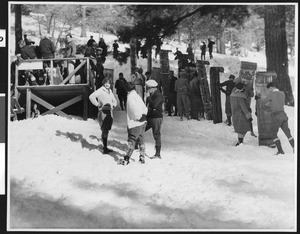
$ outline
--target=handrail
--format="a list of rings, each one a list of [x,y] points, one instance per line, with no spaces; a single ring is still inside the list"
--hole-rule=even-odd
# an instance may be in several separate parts
[[[86,80],[87,80],[85,84],[88,84],[89,86],[93,85],[92,82],[92,80],[90,78],[90,68],[89,70],[90,62],[90,57],[79,57],[69,58],[65,58],[61,57],[63,58],[58,58],[38,59],[31,59],[23,60],[19,63],[28,63],[50,61],[50,68],[52,71],[53,67],[53,61],[61,61],[80,60],[84,60],[75,68],[73,72],[72,72],[59,84],[57,85],[64,85],[82,66],[86,65],[87,70],[86,77],[87,75]],[[18,64],[15,68],[15,97],[18,101],[18,89],[17,91],[18,83]],[[51,71],[50,73],[50,77],[52,81],[53,78],[53,75]],[[29,68],[26,70],[33,70],[35,69]]]

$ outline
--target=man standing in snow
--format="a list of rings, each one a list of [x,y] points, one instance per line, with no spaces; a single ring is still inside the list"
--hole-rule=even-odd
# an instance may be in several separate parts
[[[126,109],[127,95],[127,89],[126,91],[127,82],[123,75],[123,73],[119,73],[119,78],[117,79],[115,84],[116,92],[118,96],[121,109],[124,110],[125,107]]]
[[[205,42],[202,42],[202,46],[200,47],[201,53],[201,60],[205,60],[206,49],[206,45]]]
[[[225,106],[225,112],[227,117],[226,124],[229,126],[231,126],[232,122],[231,121],[231,114],[232,116],[230,101],[230,95],[232,91],[235,86],[235,83],[232,81],[236,78],[235,77],[234,75],[230,75],[228,80],[221,83],[220,84],[220,89],[224,94],[225,92],[226,97]],[[221,87],[226,86],[226,88],[225,90]]]
[[[197,71],[195,71],[192,79],[190,82],[190,86],[191,96],[190,100],[191,104],[191,119],[195,119],[199,121],[200,120],[200,116],[202,116],[204,112],[204,108],[202,100],[202,98],[200,90],[200,80]]]
[[[139,146],[140,152],[140,156],[139,160],[141,163],[145,163],[145,146],[144,137],[146,125],[147,121],[146,122],[147,109],[146,105],[138,94],[135,90],[135,85],[131,82],[127,82],[126,89],[128,93],[127,100],[126,108],[127,112],[127,120],[128,142],[128,149],[123,161],[120,162],[124,165],[127,165],[132,154],[135,148],[136,142]]]
[[[288,139],[290,144],[294,151],[294,139],[291,134],[290,131],[288,124],[288,118],[284,110],[285,100],[285,93],[281,91],[279,91],[276,84],[272,82],[271,82],[267,84],[268,94],[266,99],[267,101],[266,105],[270,107],[271,109],[272,131],[272,137],[275,144],[278,150],[277,154],[276,155],[280,154],[284,154],[284,152],[282,148],[280,140],[277,135],[280,127]]]
[[[89,40],[88,40],[87,44],[88,48],[90,45],[91,47],[94,42],[96,43],[96,41],[94,40],[92,35],[91,35]]]
[[[184,72],[180,72],[179,77],[180,78],[176,80],[175,85],[175,89],[177,93],[177,101],[178,115],[180,116],[180,120],[183,120],[183,115],[187,115],[186,116],[189,120],[189,116],[188,99],[188,94],[189,84],[187,78],[187,74]]]
[[[250,125],[253,119],[252,118],[251,113],[248,108],[246,103],[247,95],[245,91],[244,85],[241,83],[237,83],[235,89],[234,87],[230,96],[231,109],[232,113],[232,119],[235,132],[238,134],[238,141],[235,146],[237,146],[243,142],[244,137],[247,132],[251,130],[251,129]]]
[[[97,106],[99,110],[98,115],[99,124],[102,132],[102,136],[101,134],[103,145],[103,154],[107,154],[113,151],[107,147],[107,141],[110,128],[111,129],[113,121],[113,110],[117,105],[117,100],[116,100],[112,91],[110,88],[111,85],[110,80],[107,76],[103,81],[103,86],[102,86],[91,94],[89,98],[93,105]]]
[[[208,46],[206,47],[208,47],[210,59],[214,58],[213,57],[212,53],[213,49],[213,45],[216,43],[213,41],[212,42],[210,38],[208,38]]]
[[[161,126],[163,119],[163,107],[162,109],[163,101],[163,97],[161,93],[158,89],[158,84],[155,80],[151,79],[146,82],[146,88],[149,95],[146,100],[146,106],[148,107],[146,131],[152,128],[153,138],[154,136],[155,142],[155,146],[156,152],[154,156],[151,158],[161,158],[160,152],[161,150]]]

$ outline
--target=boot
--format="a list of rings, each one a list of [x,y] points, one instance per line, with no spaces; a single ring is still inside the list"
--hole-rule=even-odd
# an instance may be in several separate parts
[[[161,159],[160,150],[161,152],[161,146],[156,145],[155,147],[156,151],[155,155],[152,157],[151,158],[151,159],[155,159],[156,158]]]
[[[237,146],[241,144],[242,142],[243,144],[243,138],[238,138],[238,141],[235,146]]]
[[[103,148],[103,152],[104,154],[108,154],[112,152],[114,151],[108,148],[107,147],[107,138],[103,137],[102,136]]]
[[[126,155],[125,157],[124,155],[124,158],[121,162],[122,165],[128,165],[130,163],[129,159],[130,157]]]
[[[284,152],[282,148],[280,140],[277,140],[274,142],[278,150],[278,152],[274,155],[283,154],[284,154]]]
[[[140,163],[143,164],[145,163],[145,157],[142,155],[140,155],[139,160]]]

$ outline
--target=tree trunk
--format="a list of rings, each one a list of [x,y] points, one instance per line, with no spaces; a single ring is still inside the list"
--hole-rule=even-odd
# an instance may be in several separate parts
[[[137,66],[136,50],[136,40],[135,38],[131,38],[130,45],[130,54],[131,70],[131,74],[134,74],[136,66]]]
[[[220,52],[218,53],[223,54],[225,54],[225,44],[224,33],[225,35],[224,30],[220,35]]]
[[[150,46],[147,51],[147,71],[151,72],[152,70],[152,49]]]
[[[286,105],[294,106],[294,99],[289,76],[288,73],[288,66],[287,43],[286,35],[285,16],[285,5],[266,5],[265,8],[265,16],[264,20],[265,24],[265,41],[266,53],[267,71],[275,71],[277,75],[278,83],[278,88],[285,93],[286,97]]]
[[[86,31],[86,6],[82,6],[82,17],[81,32],[81,37],[85,37],[87,36]]]
[[[18,4],[16,5],[15,6],[15,43],[16,47],[15,50],[15,54],[17,54],[21,53],[21,50],[18,43],[22,38],[22,28],[21,11],[21,6],[23,5]]]

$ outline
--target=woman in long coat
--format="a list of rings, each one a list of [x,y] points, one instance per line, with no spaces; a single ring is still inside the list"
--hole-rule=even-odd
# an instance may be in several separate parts
[[[242,83],[238,83],[234,89],[233,89],[231,94],[230,97],[231,108],[232,114],[232,120],[235,132],[238,134],[238,141],[236,145],[236,146],[242,143],[245,135],[248,131],[251,131],[251,124],[252,118],[251,113],[247,107],[246,101],[247,97],[244,87]]]

